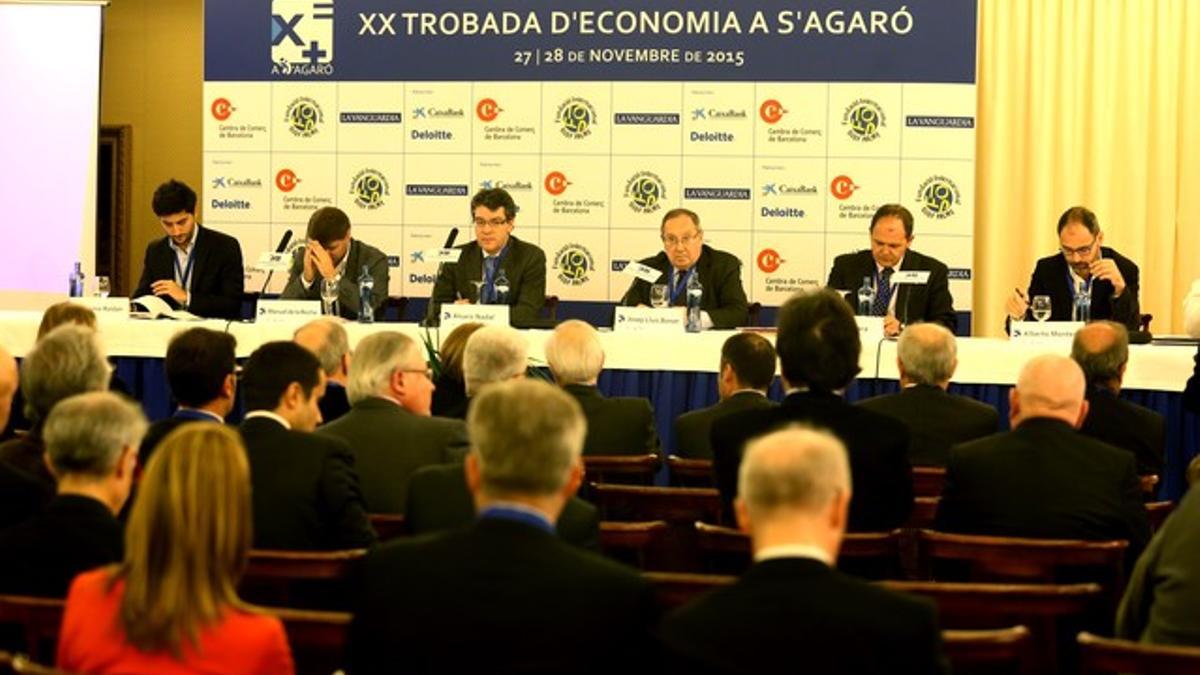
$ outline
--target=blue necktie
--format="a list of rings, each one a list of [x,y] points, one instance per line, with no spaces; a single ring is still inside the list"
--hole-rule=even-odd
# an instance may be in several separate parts
[[[885,267],[881,272],[876,290],[876,294],[872,310],[872,315],[877,316],[886,316],[892,293],[892,287],[890,283],[890,279],[894,269],[890,267]]]
[[[492,304],[495,299],[495,291],[494,282],[498,264],[498,257],[494,256],[484,258],[485,278],[481,304]]]

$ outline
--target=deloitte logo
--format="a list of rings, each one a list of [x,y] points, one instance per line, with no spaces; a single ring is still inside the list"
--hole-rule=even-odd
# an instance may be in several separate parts
[[[566,137],[572,139],[580,139],[585,138],[591,134],[591,128],[598,118],[595,110],[589,101],[578,97],[570,97],[559,106],[556,117],[561,133]]]
[[[590,273],[595,270],[594,260],[589,250],[584,246],[572,243],[564,246],[555,254],[553,268],[558,270],[558,280],[568,286],[580,286],[586,283],[590,278]]]
[[[867,99],[857,99],[846,108],[843,116],[842,125],[848,127],[848,135],[851,139],[862,142],[870,142],[880,137],[880,128],[886,126],[886,117],[881,106],[873,100]]]
[[[627,181],[623,196],[629,200],[629,205],[632,210],[638,213],[652,213],[661,208],[661,201],[664,197],[666,192],[665,184],[657,174],[649,171],[641,171],[636,173]]]
[[[934,175],[925,180],[919,187],[917,198],[921,205],[921,212],[930,218],[945,219],[955,214],[955,206],[960,205],[960,192],[956,184],[948,177],[941,175]]]
[[[384,198],[390,196],[388,181],[382,172],[371,168],[361,170],[353,177],[350,193],[354,198],[355,204],[361,208],[372,210],[382,207],[385,203]]]
[[[294,100],[288,105],[285,115],[285,120],[291,133],[296,136],[305,138],[314,136],[319,130],[324,121],[322,110],[315,100],[305,97],[301,97]]]

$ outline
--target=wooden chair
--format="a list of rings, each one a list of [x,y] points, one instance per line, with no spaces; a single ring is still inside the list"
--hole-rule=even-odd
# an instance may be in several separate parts
[[[1157,492],[1157,488],[1160,481],[1160,476],[1155,474],[1141,475],[1139,479],[1143,495],[1148,499],[1153,499]]]
[[[848,533],[844,537],[838,558],[838,568],[847,573],[868,578],[892,578],[900,571],[898,562],[900,531],[879,533]],[[710,571],[724,573],[740,573],[750,566],[751,559],[751,543],[748,535],[738,530],[696,521],[695,525],[698,549],[708,563]]]
[[[669,455],[667,461],[671,485],[681,487],[715,487],[712,461],[704,459],[688,459],[674,455]]]
[[[585,455],[583,458],[585,473],[589,480],[596,483],[652,485],[656,473],[661,465],[661,458],[656,454],[639,455]]]
[[[350,613],[290,609],[284,608],[267,608],[270,613],[282,620],[292,651],[298,674],[326,674],[344,670],[346,666],[346,651],[352,617]]]
[[[646,569],[655,547],[665,535],[669,527],[668,522],[657,520],[644,522],[601,522],[599,526],[599,538],[601,550],[607,555],[630,564],[640,569]]]
[[[350,600],[346,593],[349,580],[366,554],[366,548],[335,551],[296,551],[250,550],[247,568],[239,589],[244,598],[257,604],[314,609],[339,609],[348,608]]]
[[[976,581],[1009,581],[1055,583],[1065,571],[1082,568],[1094,569],[1099,573],[1096,578],[1108,591],[1119,595],[1124,585],[1124,562],[1128,541],[1094,541],[1017,538],[953,534],[922,530],[918,537],[923,569],[929,570],[929,563],[940,560],[960,561],[969,565],[969,579]]]
[[[654,568],[677,571],[700,571],[701,567],[696,544],[696,537],[693,524],[696,520],[720,523],[721,504],[717,490],[709,488],[680,488],[601,484],[593,483],[591,493],[600,513],[602,521],[649,521],[660,520],[668,523],[668,529],[661,537],[652,561]]]
[[[1200,672],[1200,647],[1183,647],[1150,645],[1123,640],[1100,637],[1083,631],[1076,637],[1080,647],[1081,663],[1080,672],[1086,675],[1120,673],[1151,675],[1194,675]]]
[[[670,572],[644,572],[642,576],[653,584],[658,605],[664,613],[689,602],[696,597],[717,588],[731,584],[738,579],[734,576]]]
[[[0,625],[10,624],[19,626],[24,639],[26,653],[33,661],[50,661],[54,659],[56,642],[61,623],[65,601],[60,598],[47,598],[27,596],[0,595]]]
[[[912,468],[913,488],[914,497],[940,497],[945,480],[946,469],[942,467],[924,466],[916,466]]]
[[[937,509],[940,501],[940,497],[930,496],[928,497],[915,497],[912,511],[904,526],[906,529],[923,529],[932,528],[936,520]]]
[[[369,514],[368,519],[381,542],[390,540],[408,535],[407,525],[404,514]]]
[[[1152,530],[1156,532],[1161,528],[1167,518],[1175,508],[1176,504],[1172,501],[1161,501],[1157,502],[1147,502],[1145,506]]]
[[[1015,674],[1034,673],[1032,656],[1030,631],[1024,626],[1019,626],[989,630],[943,630],[942,635],[943,651],[956,674],[989,673],[1010,673]]]

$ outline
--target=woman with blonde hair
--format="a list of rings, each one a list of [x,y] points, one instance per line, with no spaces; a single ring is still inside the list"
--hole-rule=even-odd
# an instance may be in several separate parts
[[[124,562],[82,574],[73,581],[67,600],[58,647],[57,665],[65,670],[95,673],[293,673],[295,668],[281,622],[241,602],[235,588],[245,567],[251,540],[251,506],[249,470],[242,441],[236,432],[213,422],[188,423],[168,435],[157,449],[142,480],[126,531]]]
[[[431,407],[433,415],[437,416],[466,419],[466,396],[462,368],[463,357],[467,341],[474,332],[483,327],[484,323],[471,322],[460,325],[451,331],[441,344],[439,351],[439,372],[436,378]]]

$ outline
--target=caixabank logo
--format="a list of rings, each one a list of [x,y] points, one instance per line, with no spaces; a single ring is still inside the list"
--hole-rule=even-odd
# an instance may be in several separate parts
[[[354,198],[354,203],[362,209],[375,210],[385,205],[385,198],[390,196],[389,185],[384,173],[372,168],[366,168],[356,173],[352,180],[350,193]]]
[[[639,171],[628,180],[624,192],[624,197],[629,200],[629,205],[632,210],[638,213],[653,213],[661,208],[661,200],[665,197],[666,189],[664,182],[657,174],[649,171]]]
[[[290,132],[297,137],[308,138],[317,134],[324,123],[324,116],[320,105],[313,99],[306,97],[299,97],[290,102],[285,113],[285,122]]]
[[[271,0],[271,74],[289,77],[325,77],[333,74],[334,0]]]
[[[920,185],[917,196],[923,214],[930,218],[943,219],[951,217],[955,212],[955,207],[960,205],[960,193],[959,189],[953,180],[946,176],[940,175],[933,175],[928,178]]]
[[[587,248],[579,244],[569,243],[558,250],[554,258],[553,268],[558,271],[557,276],[560,282],[568,286],[580,286],[588,282],[591,274],[595,269],[593,256]]]
[[[881,128],[886,127],[886,116],[881,106],[871,99],[859,98],[846,107],[843,116],[842,124],[847,127],[847,134],[853,140],[863,142],[870,142],[879,138]]]
[[[565,101],[558,107],[556,119],[561,133],[566,137],[572,139],[583,139],[590,135],[597,119],[597,114],[595,109],[588,100],[578,97],[571,97]]]

